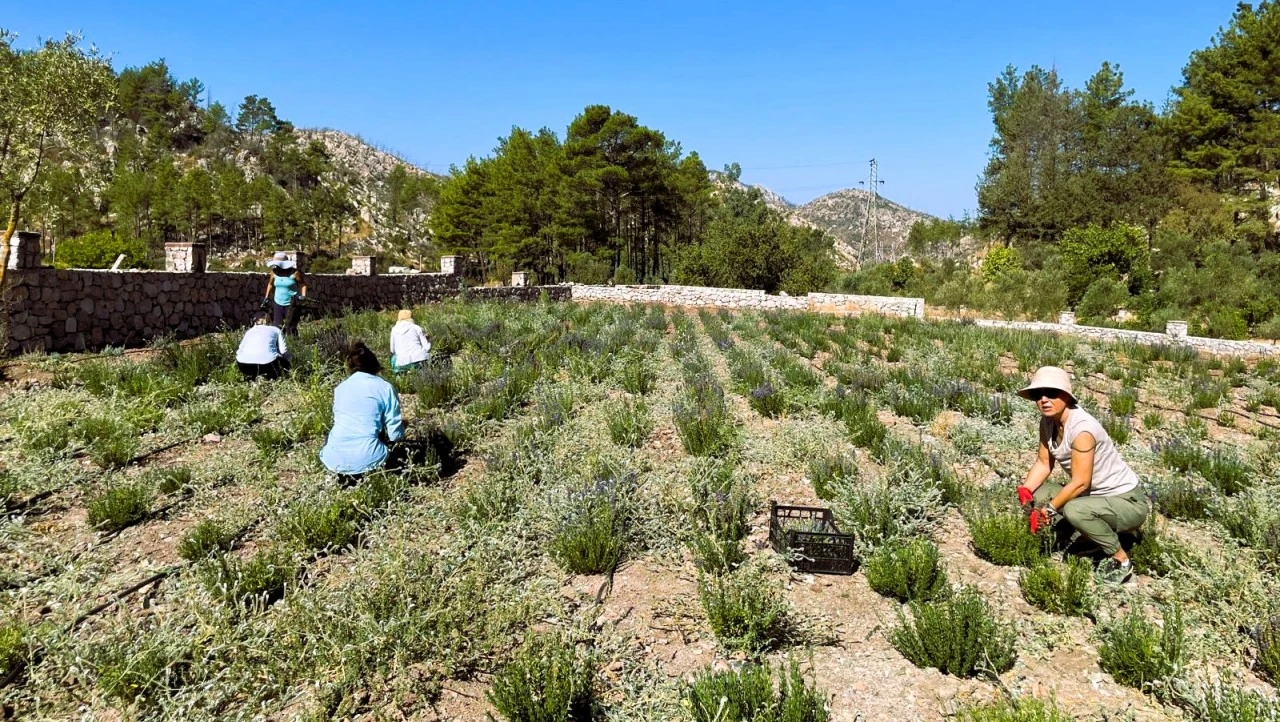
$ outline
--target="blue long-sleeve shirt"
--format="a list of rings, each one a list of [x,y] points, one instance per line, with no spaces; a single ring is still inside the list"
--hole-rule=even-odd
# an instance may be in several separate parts
[[[325,445],[320,453],[321,462],[332,472],[342,474],[360,474],[382,466],[386,461],[388,450],[385,441],[397,441],[404,437],[404,429],[398,397],[392,385],[378,376],[356,371],[335,388],[333,405],[334,423]]]

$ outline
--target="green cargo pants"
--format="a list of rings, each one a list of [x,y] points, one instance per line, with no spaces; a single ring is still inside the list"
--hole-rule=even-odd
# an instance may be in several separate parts
[[[1109,557],[1121,549],[1118,533],[1134,531],[1141,527],[1148,514],[1149,505],[1141,484],[1136,488],[1124,494],[1113,496],[1082,495],[1068,502],[1060,511],[1063,518],[1083,536],[1096,544]],[[1065,485],[1055,480],[1047,480],[1034,492],[1034,501],[1037,507],[1046,503],[1063,490]]]

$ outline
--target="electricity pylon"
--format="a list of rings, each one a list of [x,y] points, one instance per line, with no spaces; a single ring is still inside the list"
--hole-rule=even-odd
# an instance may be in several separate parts
[[[878,178],[878,163],[873,157],[870,161],[869,176],[867,180],[858,182],[866,186],[867,194],[864,207],[862,242],[858,260],[859,266],[866,264],[869,256],[871,264],[877,264],[881,262],[882,251],[880,244],[878,215],[876,211],[878,207],[878,186],[885,182]]]

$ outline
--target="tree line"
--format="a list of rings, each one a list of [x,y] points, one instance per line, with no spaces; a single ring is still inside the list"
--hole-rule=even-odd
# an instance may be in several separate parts
[[[546,128],[533,132],[515,127],[486,158],[469,158],[443,181],[401,165],[370,185],[336,164],[322,141],[309,141],[262,96],[248,95],[233,112],[206,97],[200,80],[178,81],[163,60],[116,72],[105,59],[73,37],[31,49],[15,48],[13,35],[0,31],[0,95],[20,102],[0,104],[0,128],[21,128],[25,156],[0,156],[1,209],[10,220],[7,238],[20,224],[41,232],[49,255],[58,266],[102,267],[122,254],[134,268],[158,262],[164,242],[205,242],[213,259],[293,247],[310,251],[315,270],[333,270],[353,243],[367,242],[376,225],[378,251],[392,260],[432,261],[441,251],[464,255],[474,273],[487,278],[508,278],[511,270],[531,270],[545,282],[670,281],[804,292],[821,288],[836,275],[830,240],[820,232],[792,227],[765,205],[759,193],[738,186],[735,168],[716,181],[697,155],[631,116],[604,106],[588,106],[569,125],[562,138]],[[42,124],[23,123],[38,109],[55,107]]]
[[[912,230],[912,258],[844,276],[837,285],[850,291],[922,294],[931,303],[1004,311],[1007,315],[1049,318],[1070,307],[1085,321],[1111,324],[1123,308],[1132,317],[1123,324],[1158,331],[1172,318],[1191,320],[1193,332],[1225,337],[1280,336],[1280,68],[1275,49],[1280,47],[1280,2],[1265,0],[1254,5],[1243,2],[1207,47],[1192,53],[1165,109],[1135,100],[1119,68],[1107,62],[1078,89],[1070,89],[1055,70],[1036,67],[1021,73],[1010,66],[988,86],[994,130],[988,163],[977,186],[979,211],[975,219],[927,222]],[[987,249],[981,264],[934,253],[960,245],[963,238]]]
[[[359,215],[354,179],[336,165],[321,141],[306,142],[265,96],[248,95],[232,114],[223,104],[202,99],[206,88],[197,78],[179,82],[163,60],[115,72],[107,60],[72,35],[31,49],[17,48],[12,33],[0,31],[0,133],[5,140],[0,158],[0,209],[8,220],[7,238],[19,225],[42,233],[46,253],[59,266],[93,266],[111,262],[122,252],[130,266],[145,266],[159,259],[164,242],[205,242],[213,256],[256,255],[275,248],[300,248],[320,256],[342,254],[342,244],[370,235],[369,224]],[[373,219],[389,238],[381,239],[407,255],[426,237],[424,213],[435,194],[434,180],[400,167],[376,191],[381,202],[373,206],[386,217]]]
[[[627,113],[593,104],[571,121],[562,138],[547,127],[535,132],[515,127],[487,157],[467,159],[442,187],[429,226],[442,248],[464,255],[493,276],[504,277],[512,270],[534,271],[543,281],[683,283],[805,292],[822,288],[835,276],[831,239],[819,231],[795,228],[766,206],[760,191],[739,185],[740,168],[733,166],[713,178],[696,153],[684,154],[681,146]]]

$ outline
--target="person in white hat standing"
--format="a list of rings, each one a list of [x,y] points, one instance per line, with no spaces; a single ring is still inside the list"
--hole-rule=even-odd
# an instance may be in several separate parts
[[[1025,506],[1034,506],[1030,519],[1033,532],[1042,528],[1057,529],[1065,522],[1111,557],[1099,564],[1098,576],[1106,582],[1122,584],[1132,576],[1132,565],[1120,542],[1118,533],[1138,530],[1148,516],[1149,506],[1137,475],[1122,459],[1116,446],[1101,424],[1084,409],[1079,407],[1073,394],[1069,373],[1058,367],[1042,367],[1036,371],[1029,384],[1017,393],[1024,398],[1035,401],[1041,414],[1038,456],[1017,490],[1019,501]],[[1069,477],[1066,483],[1049,479],[1054,467],[1061,467]]]
[[[261,307],[265,312],[269,307],[273,315],[273,325],[289,335],[296,335],[300,315],[294,302],[297,297],[305,298],[307,290],[305,279],[293,260],[284,252],[276,252],[266,264],[271,271]]]

